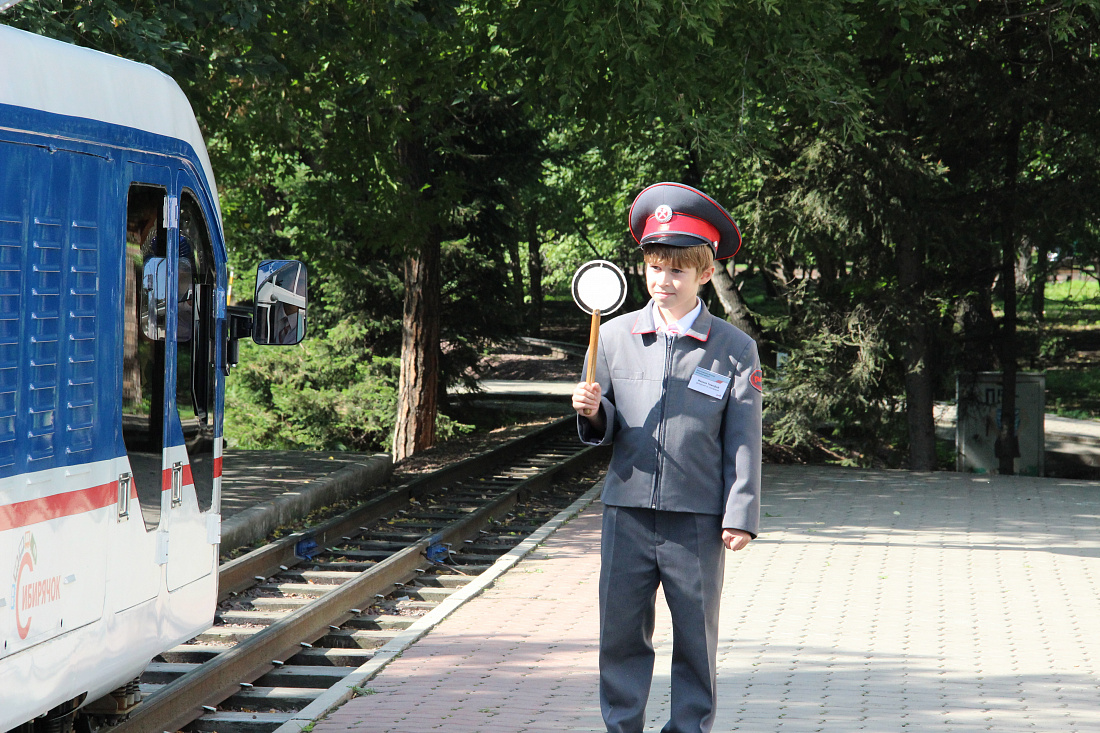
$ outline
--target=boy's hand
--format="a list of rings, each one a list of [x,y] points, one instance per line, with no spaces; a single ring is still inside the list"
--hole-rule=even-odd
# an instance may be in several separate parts
[[[599,383],[579,382],[572,395],[572,403],[573,409],[583,416],[591,418],[595,417],[598,413],[601,401],[601,391]]]
[[[730,551],[737,551],[743,549],[752,539],[751,535],[743,530],[727,528],[723,529],[722,538],[723,543]]]

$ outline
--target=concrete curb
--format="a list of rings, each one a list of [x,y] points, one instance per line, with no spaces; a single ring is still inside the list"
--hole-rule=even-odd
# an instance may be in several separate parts
[[[382,453],[369,456],[365,461],[346,465],[332,473],[314,480],[306,487],[284,493],[224,519],[222,525],[221,548],[222,553],[263,540],[278,527],[301,519],[315,509],[358,494],[365,488],[382,484],[390,477],[393,467],[391,455]]]
[[[600,495],[604,484],[602,479],[586,493],[506,554],[469,584],[458,590],[438,606],[396,637],[376,651],[373,658],[331,688],[277,729],[273,733],[301,733],[312,723],[361,693],[361,687],[413,644],[465,603],[480,594],[568,521],[574,518]]]

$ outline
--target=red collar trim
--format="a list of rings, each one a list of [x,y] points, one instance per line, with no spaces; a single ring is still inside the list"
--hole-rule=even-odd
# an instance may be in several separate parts
[[[690,329],[684,334],[692,337],[701,342],[706,342],[709,337],[710,329],[708,328],[707,332],[698,334],[692,332],[692,329]]]
[[[647,323],[642,323],[646,318],[647,311],[651,318],[652,315],[651,306],[646,306],[638,315],[632,327],[631,334],[637,335],[657,332],[656,328],[651,320]]]

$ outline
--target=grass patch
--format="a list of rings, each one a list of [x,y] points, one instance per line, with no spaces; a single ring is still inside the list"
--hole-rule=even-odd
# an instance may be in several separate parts
[[[1100,366],[1095,359],[1095,339],[1090,333],[1100,325],[1100,282],[1092,277],[1073,280],[1047,283],[1045,287],[1045,325],[1055,328],[1040,336],[1038,344],[1039,357],[1049,365],[1046,371],[1046,411],[1064,417],[1083,419],[1100,419]]]
[[[1048,322],[1069,326],[1073,325],[1092,326],[1100,322],[1100,282],[1094,279],[1068,281],[1047,283],[1045,289],[1045,315]]]
[[[1047,411],[1065,417],[1085,419],[1100,419],[1100,367],[1088,367],[1070,370],[1064,369],[1049,369],[1046,374]]]

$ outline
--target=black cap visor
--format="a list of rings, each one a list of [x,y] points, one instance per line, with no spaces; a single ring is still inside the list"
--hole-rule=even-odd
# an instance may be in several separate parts
[[[643,237],[640,244],[642,246],[653,244],[659,244],[678,247],[691,247],[703,245],[707,245],[714,249],[714,244],[704,238],[694,234],[673,232],[659,232]]]

